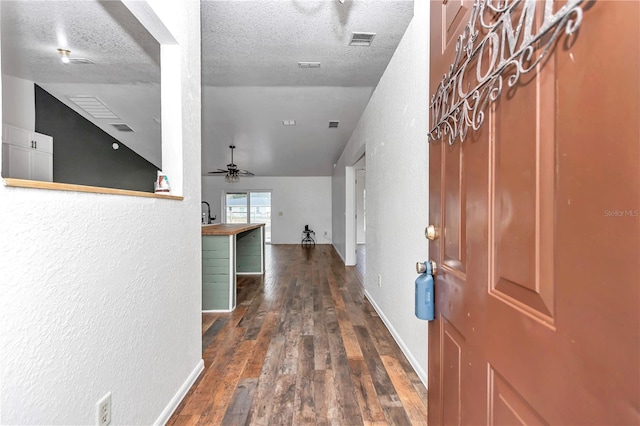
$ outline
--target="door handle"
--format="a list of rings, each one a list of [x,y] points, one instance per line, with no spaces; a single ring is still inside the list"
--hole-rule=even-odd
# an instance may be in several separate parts
[[[416,272],[419,274],[425,273],[429,269],[430,269],[429,274],[435,276],[437,273],[437,264],[434,260],[430,260],[426,262],[416,262]]]
[[[432,241],[437,239],[438,237],[439,239],[439,232],[437,228],[433,225],[429,225],[429,226],[425,228],[425,236],[427,239]]]

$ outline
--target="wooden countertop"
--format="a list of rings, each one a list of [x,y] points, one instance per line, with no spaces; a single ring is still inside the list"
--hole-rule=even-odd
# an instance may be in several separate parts
[[[247,231],[259,228],[265,226],[265,224],[213,224],[209,225],[202,225],[202,236],[226,236],[238,234]]]

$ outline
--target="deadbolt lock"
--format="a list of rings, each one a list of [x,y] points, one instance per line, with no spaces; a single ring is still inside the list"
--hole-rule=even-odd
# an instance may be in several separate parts
[[[439,233],[435,226],[433,225],[429,225],[425,230],[425,237],[431,241],[435,240],[439,237]]]

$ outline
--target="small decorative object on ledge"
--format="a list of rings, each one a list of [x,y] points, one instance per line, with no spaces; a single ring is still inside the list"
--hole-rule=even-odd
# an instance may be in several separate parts
[[[155,193],[169,193],[170,191],[170,187],[168,179],[166,175],[160,171],[158,171],[157,174],[157,178],[155,182],[154,183],[154,189]]]
[[[475,0],[469,23],[457,40],[455,58],[431,99],[430,110],[432,126],[427,137],[429,142],[440,140],[444,135],[448,135],[448,142],[451,146],[459,136],[462,142],[470,129],[478,130],[483,124],[487,107],[501,96],[505,77],[509,88],[516,86],[521,76],[535,69],[549,54],[563,31],[570,36],[578,29],[582,21],[583,11],[580,5],[585,0],[569,0],[554,13],[555,0]],[[536,15],[542,13],[541,23],[537,26]],[[514,29],[514,20],[518,23]]]

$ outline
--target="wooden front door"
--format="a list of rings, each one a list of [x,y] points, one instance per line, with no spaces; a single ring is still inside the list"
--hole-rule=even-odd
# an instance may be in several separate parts
[[[483,126],[450,146],[446,139],[430,142],[430,221],[439,231],[439,238],[430,243],[430,253],[439,268],[435,281],[436,318],[429,327],[429,425],[446,424],[640,424],[640,1],[585,1],[582,25],[572,38],[561,37],[551,58],[521,80],[515,90],[506,90],[490,110]],[[452,62],[457,38],[468,21],[473,2],[464,0],[431,1],[431,95]]]

